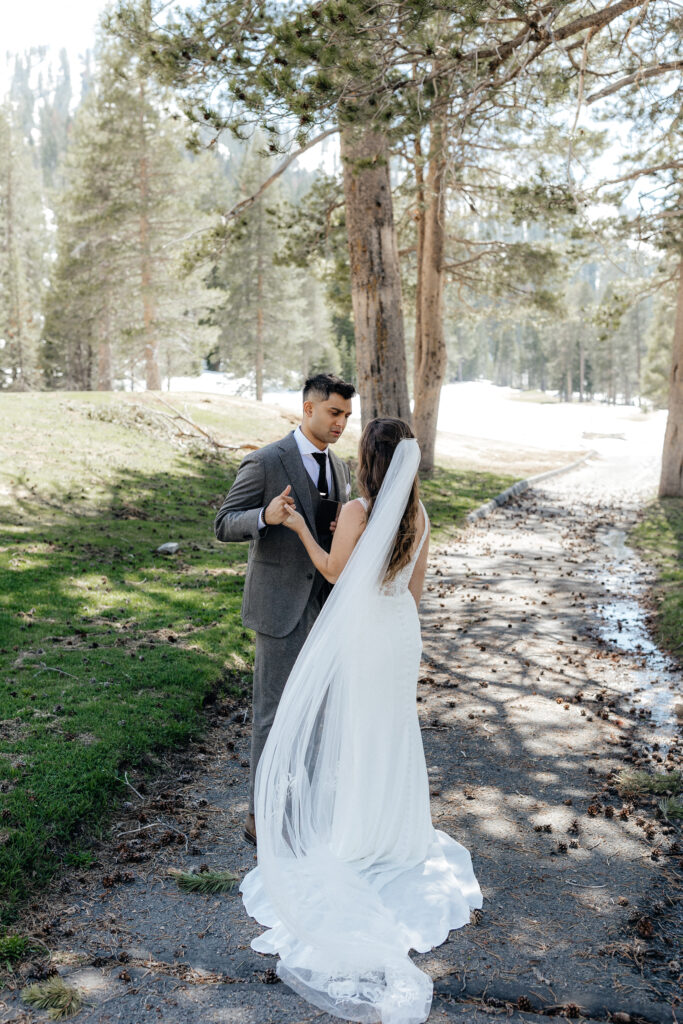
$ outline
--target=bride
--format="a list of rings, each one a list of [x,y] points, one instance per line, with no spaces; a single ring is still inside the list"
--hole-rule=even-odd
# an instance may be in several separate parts
[[[409,949],[425,952],[445,941],[450,930],[468,924],[472,908],[482,907],[482,895],[467,848],[431,824],[428,777],[415,700],[422,647],[418,611],[427,561],[429,521],[418,495],[419,447],[408,425],[399,419],[379,418],[367,423],[360,442],[358,480],[362,497],[343,505],[329,554],[317,544],[302,516],[292,509],[285,525],[298,534],[316,568],[335,585],[292,669],[257,769],[255,796],[258,863],[239,886],[247,913],[269,929],[250,943],[257,952],[279,954],[277,973],[285,983],[320,1009],[348,1021],[418,1024],[429,1017],[433,981],[410,960]]]

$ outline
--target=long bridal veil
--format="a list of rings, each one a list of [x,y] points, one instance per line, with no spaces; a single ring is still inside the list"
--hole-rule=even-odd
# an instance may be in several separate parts
[[[360,825],[362,802],[373,784],[373,731],[380,728],[383,709],[373,697],[373,680],[384,671],[379,657],[373,657],[372,626],[384,597],[379,591],[420,459],[420,449],[413,438],[398,443],[367,525],[301,651],[288,680],[256,772],[255,813],[258,842],[258,867],[248,874],[241,887],[248,912],[270,927],[269,940],[253,948],[280,952],[277,972],[283,981],[319,1008],[348,1020],[408,1024],[427,1020],[432,996],[432,981],[410,961],[405,931],[372,884],[373,870],[381,871],[383,885],[391,877],[392,865],[385,856],[382,864]],[[397,874],[406,866],[398,863],[393,868]]]

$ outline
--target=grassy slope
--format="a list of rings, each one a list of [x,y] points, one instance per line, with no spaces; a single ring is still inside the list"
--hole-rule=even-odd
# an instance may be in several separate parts
[[[242,628],[239,613],[247,545],[223,545],[215,540],[212,527],[215,511],[231,484],[241,453],[208,456],[205,444],[180,450],[149,396],[50,394],[0,395],[0,923],[12,921],[25,898],[57,869],[63,857],[87,864],[88,835],[105,823],[115,801],[126,790],[121,776],[128,766],[154,766],[154,752],[181,745],[202,732],[202,706],[208,695],[217,690],[249,690],[253,635]],[[173,396],[173,402],[223,441],[264,444],[290,430],[292,417],[239,400]],[[445,539],[467,512],[512,482],[510,477],[464,471],[442,466],[422,490],[439,539]],[[154,549],[167,540],[181,543],[176,556],[157,555]],[[343,457],[354,456],[355,438],[344,436],[337,449]]]
[[[658,572],[658,586],[654,594],[656,605],[655,627],[659,644],[676,655],[679,661],[683,661],[683,498],[666,498],[653,501],[647,506],[643,519],[629,532],[628,543],[639,549],[643,556],[654,564]]]

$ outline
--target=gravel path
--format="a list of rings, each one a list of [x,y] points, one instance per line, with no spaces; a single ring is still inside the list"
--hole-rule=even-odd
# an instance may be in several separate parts
[[[485,898],[481,920],[454,932],[444,945],[415,959],[436,981],[430,1024],[455,1020],[479,1024],[500,1016],[517,1021],[564,1014],[591,1020],[680,1021],[683,853],[680,828],[656,818],[654,800],[622,800],[613,784],[614,773],[627,764],[681,765],[681,730],[665,714],[655,735],[647,706],[649,653],[610,638],[610,602],[626,589],[636,602],[651,582],[650,569],[609,540],[636,520],[644,499],[653,492],[656,466],[604,454],[571,473],[551,479],[463,530],[454,546],[434,551],[423,609],[424,660],[418,699],[431,784],[433,821],[470,849]],[[185,752],[167,760],[156,784],[129,777],[136,789],[97,849],[98,864],[88,872],[73,871],[56,881],[47,901],[33,907],[24,924],[46,943],[58,972],[88,993],[90,1007],[75,1019],[84,1022],[135,1024],[229,1021],[258,1024],[331,1021],[273,979],[274,960],[251,951],[249,941],[260,929],[247,917],[237,894],[212,896],[181,893],[167,868],[230,868],[242,876],[254,863],[254,853],[240,838],[246,804],[249,731],[247,698],[207,706],[207,733]],[[17,989],[0,993],[0,1021],[47,1020],[21,1003]],[[667,691],[680,697],[681,673],[668,665]]]

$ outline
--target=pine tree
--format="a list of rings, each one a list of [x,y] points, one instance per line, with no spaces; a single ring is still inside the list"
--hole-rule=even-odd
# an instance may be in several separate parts
[[[335,365],[343,378],[350,381],[355,376],[356,368],[355,342],[346,234],[343,183],[334,176],[318,171],[309,187],[288,204],[287,211],[282,221],[283,261],[310,272],[312,285],[319,302],[323,302],[330,313],[331,341],[337,353],[319,352],[313,356],[319,370]],[[319,281],[324,287],[324,300],[317,287]]]
[[[52,68],[49,69],[47,82],[44,88],[41,75],[38,91],[42,99],[38,123],[39,131],[40,161],[42,170],[44,187],[48,190],[53,190],[62,184],[57,170],[67,148],[72,92],[70,70],[67,51],[63,48],[59,54],[59,66],[55,82],[52,78]]]
[[[47,237],[41,195],[40,179],[34,167],[33,157],[17,123],[13,107],[9,102],[0,107],[0,387],[26,389],[38,387],[40,382],[37,364]]]
[[[642,394],[652,402],[655,408],[667,409],[669,385],[669,376],[672,358],[672,325],[675,313],[673,296],[659,296],[647,338],[647,348],[642,371]]]
[[[258,200],[245,211],[227,236],[222,256],[212,271],[208,283],[223,295],[213,307],[210,321],[219,327],[220,366],[231,373],[248,378],[257,400],[262,400],[264,389],[268,384],[300,383],[301,375],[318,359],[332,353],[331,337],[325,327],[319,302],[304,270],[285,263],[282,258],[281,223],[285,209],[282,183],[278,182],[264,198]],[[238,194],[249,195],[268,174],[268,160],[261,153],[261,141],[257,136],[243,153],[235,183]]]
[[[109,389],[124,375],[134,384],[143,376],[147,389],[161,388],[161,367],[172,373],[198,364],[199,345],[206,343],[206,330],[200,324],[203,289],[197,272],[180,279],[184,254],[183,238],[208,222],[208,213],[199,208],[213,189],[212,160],[208,155],[191,159],[185,150],[185,135],[169,110],[164,108],[165,97],[159,87],[151,83],[140,60],[104,34],[99,50],[97,71],[75,119],[64,169],[66,186],[58,207],[57,260],[53,271],[47,305],[44,358],[46,373],[54,386]]]

